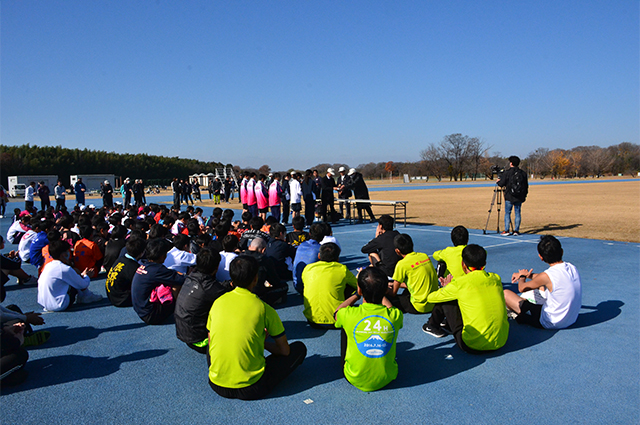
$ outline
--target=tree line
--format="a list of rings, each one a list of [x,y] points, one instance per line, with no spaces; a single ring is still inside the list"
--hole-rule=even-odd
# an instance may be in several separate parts
[[[445,136],[439,143],[432,143],[420,153],[421,160],[414,162],[383,162],[359,164],[356,168],[366,179],[380,179],[392,177],[402,177],[405,173],[413,177],[420,176],[434,178],[440,181],[447,179],[451,181],[485,179],[495,179],[497,169],[508,168],[508,157],[498,154],[489,154],[490,147],[482,139],[457,133]],[[598,177],[606,175],[636,175],[640,170],[640,145],[626,142],[607,147],[581,146],[568,150],[539,148],[521,159],[520,168],[537,178],[551,177],[556,178],[564,177],[569,178],[593,176]],[[330,166],[337,171],[342,166],[348,169],[349,165],[342,163],[321,163],[310,168],[317,170],[322,177]],[[258,169],[248,168],[243,170],[266,174],[272,171],[267,164]],[[280,172],[289,172],[294,169]]]
[[[215,168],[222,168],[223,164],[216,162],[206,162],[198,160],[142,154],[121,154],[110,152],[82,149],[70,149],[59,146],[53,147],[32,145],[27,144],[20,146],[10,146],[0,145],[1,183],[6,189],[8,176],[19,175],[57,175],[65,186],[69,185],[70,175],[103,174],[113,174],[117,177],[137,179],[143,179],[146,184],[168,184],[173,177],[184,178],[195,173],[204,173],[215,172]]]

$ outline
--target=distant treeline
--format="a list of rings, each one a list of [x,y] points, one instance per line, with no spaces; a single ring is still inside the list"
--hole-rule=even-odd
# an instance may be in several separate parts
[[[57,175],[62,181],[65,186],[69,185],[70,175],[93,174],[113,174],[117,177],[136,179],[143,179],[145,185],[158,184],[168,184],[173,177],[184,178],[195,173],[205,173],[213,172],[224,165],[217,162],[206,162],[190,159],[142,154],[120,154],[111,152],[62,148],[64,147],[32,146],[28,144],[20,146],[10,146],[0,145],[0,184],[7,188],[7,176],[20,175]]]

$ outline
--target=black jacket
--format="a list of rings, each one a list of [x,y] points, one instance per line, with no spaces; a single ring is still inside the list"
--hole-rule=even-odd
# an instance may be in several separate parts
[[[325,200],[333,200],[334,197],[333,188],[337,186],[333,177],[325,176],[320,180],[321,188],[321,199]]]
[[[337,185],[338,187],[344,184],[345,188],[338,192],[338,197],[341,199],[345,199],[349,198],[352,194],[352,192],[350,188],[349,189],[351,178],[351,177],[347,175],[343,176],[339,176],[337,179]]]
[[[361,173],[357,172],[350,176],[349,175],[350,179],[347,185],[345,185],[347,189],[353,190],[354,195],[355,199],[370,199],[367,186]]]
[[[207,323],[209,312],[215,300],[230,289],[224,286],[214,278],[215,276],[204,274],[196,270],[187,277],[177,298],[175,309],[176,334],[178,339],[186,343],[196,343],[202,341],[208,337]]]
[[[395,269],[396,263],[401,259],[395,252],[394,238],[401,233],[393,229],[392,231],[387,231],[372,240],[362,247],[361,252],[366,254],[377,253],[380,255],[381,262],[376,265],[380,268],[390,277],[392,277]]]

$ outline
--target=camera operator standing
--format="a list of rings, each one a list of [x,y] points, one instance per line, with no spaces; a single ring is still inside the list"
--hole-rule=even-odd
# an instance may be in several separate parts
[[[519,168],[520,160],[517,156],[509,156],[510,168],[503,173],[497,180],[497,185],[504,188],[505,209],[504,216],[505,224],[504,231],[500,234],[504,236],[513,235],[520,235],[519,230],[521,219],[521,204],[525,202],[528,191],[528,185],[527,176],[525,172]],[[513,232],[510,231],[511,215],[512,207],[515,211],[515,216]]]

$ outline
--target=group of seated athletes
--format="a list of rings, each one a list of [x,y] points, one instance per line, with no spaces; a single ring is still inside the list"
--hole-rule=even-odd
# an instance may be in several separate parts
[[[74,269],[72,248],[63,238],[49,237],[48,258],[38,282],[38,302],[49,311],[64,310],[91,295],[79,295],[88,287],[90,274],[101,267],[107,270],[106,293],[113,306],[132,308],[147,325],[163,324],[174,314],[177,337],[192,349],[209,356],[209,384],[216,393],[226,398],[257,399],[262,398],[304,361],[307,347],[301,342],[288,343],[284,327],[273,306],[286,302],[289,279],[303,299],[302,315],[311,327],[329,330],[340,329],[345,379],[362,391],[375,391],[397,378],[396,345],[404,314],[432,314],[421,329],[434,337],[453,336],[457,345],[466,352],[476,354],[500,349],[508,342],[509,316],[521,323],[547,329],[563,329],[576,321],[581,304],[581,283],[576,267],[562,260],[563,252],[559,241],[554,236],[543,236],[538,244],[539,257],[549,268],[535,275],[532,268],[515,271],[510,282],[518,284],[519,295],[503,288],[500,276],[485,270],[487,253],[480,245],[468,244],[468,229],[457,225],[450,234],[453,245],[429,255],[415,251],[411,236],[394,230],[394,219],[387,215],[379,217],[375,237],[362,248],[371,263],[354,275],[340,260],[341,248],[328,223],[314,222],[306,233],[304,219],[297,217],[289,234],[277,219],[256,217],[246,211],[239,222],[232,222],[233,211],[216,208],[208,221],[201,217],[202,211],[155,206],[126,214],[116,209],[83,212],[74,220],[93,222],[96,214],[108,224],[106,248],[116,246],[118,254],[113,260],[85,265],[83,270]],[[264,349],[272,354],[265,358]]]

